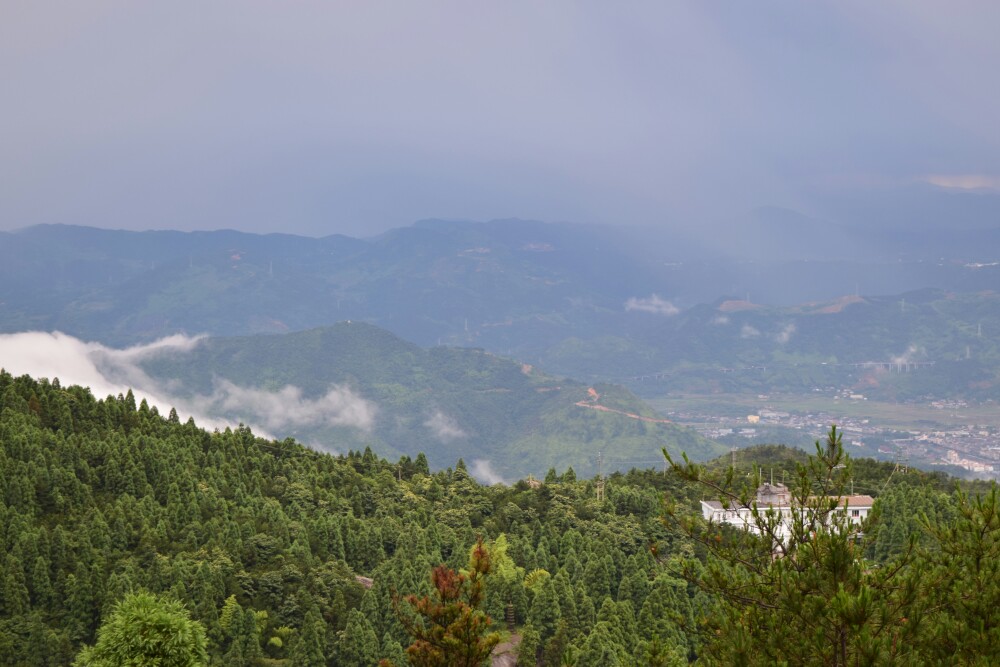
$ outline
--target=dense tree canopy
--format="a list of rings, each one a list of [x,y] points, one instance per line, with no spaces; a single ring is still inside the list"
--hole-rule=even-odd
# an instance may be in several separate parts
[[[85,389],[0,373],[0,656],[13,665],[63,665],[95,658],[136,592],[204,630],[204,660],[211,665],[347,665],[387,659],[400,666],[414,640],[394,609],[393,599],[432,597],[434,567],[468,572],[470,554],[480,536],[492,560],[479,606],[502,628],[509,616],[523,637],[520,664],[669,664],[728,655],[712,638],[720,619],[738,619],[730,600],[700,585],[702,573],[746,577],[690,534],[662,521],[664,498],[680,517],[693,515],[704,490],[677,472],[637,471],[609,476],[603,501],[596,498],[594,480],[552,470],[545,483],[481,486],[462,466],[434,472],[421,455],[388,462],[367,451],[336,455],[314,451],[292,442],[261,440],[244,427],[209,432],[125,394],[98,400]],[[896,474],[878,462],[854,461],[850,472],[859,490],[879,496],[880,519],[868,528],[864,544],[802,547],[801,562],[845,562],[843,574],[831,579],[825,570],[795,580],[792,560],[760,563],[767,580],[750,580],[763,593],[762,581],[800,583],[809,596],[849,596],[837,613],[853,618],[857,604],[872,605],[863,618],[881,619],[883,600],[866,592],[901,564],[896,580],[914,585],[907,638],[919,659],[959,655],[968,662],[985,661],[996,642],[997,520],[996,497],[976,486],[960,497],[944,475]],[[803,454],[779,447],[748,452],[754,463],[793,473]],[[761,545],[726,532],[724,543],[759,558]],[[750,611],[759,628],[772,622],[759,609]],[[727,460],[704,471],[723,475]],[[738,480],[752,462],[740,457]],[[880,651],[892,650],[892,642],[879,640]]]
[[[175,601],[161,598],[145,592],[128,594],[115,606],[106,622],[99,628],[97,643],[92,647],[84,647],[74,664],[77,667],[140,667],[151,665],[162,667],[201,667],[207,663],[205,628],[200,623],[191,620],[182,605]]]
[[[796,468],[787,515],[757,502],[752,493],[761,481],[758,474],[749,484],[735,475],[732,467],[721,476],[695,464],[672,462],[675,474],[710,489],[726,508],[750,508],[748,528],[705,522],[676,507],[668,507],[667,517],[680,533],[704,550],[705,558],[675,563],[678,573],[709,594],[713,612],[704,619],[700,662],[722,665],[824,665],[943,664],[954,660],[962,664],[995,664],[1000,658],[1000,627],[995,604],[999,601],[1000,511],[996,486],[972,500],[960,493],[943,513],[947,521],[922,515],[920,529],[900,540],[886,539],[911,521],[895,503],[878,502],[882,515],[896,515],[897,521],[880,523],[878,514],[855,526],[842,506],[854,468],[842,445],[839,431],[833,426],[824,444],[816,443],[816,453]],[[926,507],[940,507],[942,496],[932,489],[901,487],[886,495],[886,501],[907,500]],[[785,533],[778,526],[791,526]]]

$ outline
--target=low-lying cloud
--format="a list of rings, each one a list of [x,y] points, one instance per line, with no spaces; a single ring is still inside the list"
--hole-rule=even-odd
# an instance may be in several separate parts
[[[201,337],[172,336],[153,343],[119,350],[107,347],[98,343],[86,342],[60,332],[27,332],[14,334],[0,334],[0,366],[13,375],[27,375],[37,378],[58,378],[62,384],[87,386],[97,398],[126,393],[131,388],[138,401],[143,399],[160,409],[172,407],[172,403],[163,390],[165,385],[153,381],[139,366],[140,362],[160,353],[191,351],[200,341]]]
[[[746,324],[744,324],[741,329],[740,336],[744,339],[755,338],[760,336],[761,332],[753,326]]]
[[[224,428],[240,421],[246,424],[262,437],[301,427],[342,426],[368,431],[372,429],[377,412],[376,404],[365,399],[348,387],[333,385],[324,395],[314,399],[305,397],[301,388],[289,385],[275,392],[251,387],[241,387],[225,379],[217,379],[211,396],[184,396],[177,381],[165,381],[151,378],[141,367],[142,362],[158,354],[183,354],[194,349],[204,337],[172,336],[152,343],[119,350],[96,343],[83,341],[59,332],[29,332],[13,334],[0,334],[0,367],[14,375],[27,375],[37,378],[59,378],[61,384],[86,386],[98,398],[123,394],[131,389],[137,401],[145,400],[164,414],[174,407],[182,419],[192,416],[201,427]]]
[[[891,362],[894,364],[898,364],[903,365],[908,363],[912,363],[925,356],[925,351],[921,348],[911,343],[903,354],[891,357]]]
[[[457,439],[466,437],[467,433],[463,430],[453,418],[447,415],[440,410],[436,410],[434,414],[423,423],[439,441],[446,443]]]
[[[781,345],[788,343],[796,332],[797,328],[794,323],[790,323],[783,327],[781,331],[774,335],[774,340]]]
[[[223,414],[246,415],[246,419],[255,421],[272,431],[296,427],[337,426],[353,427],[368,432],[372,429],[377,410],[375,404],[361,397],[348,387],[335,385],[322,397],[311,399],[304,397],[301,389],[290,384],[275,392],[254,388],[240,387],[227,380],[217,380],[215,391],[209,399],[214,411]]]
[[[630,297],[625,303],[625,311],[634,311],[666,316],[672,316],[677,314],[681,311],[669,301],[663,299],[654,293],[648,297]]]
[[[493,468],[489,460],[483,459],[474,459],[469,470],[470,474],[480,482],[488,485],[499,484],[506,484],[506,482]]]
[[[955,190],[989,190],[1000,191],[1000,175],[990,174],[934,174],[922,178],[925,182],[941,188]]]

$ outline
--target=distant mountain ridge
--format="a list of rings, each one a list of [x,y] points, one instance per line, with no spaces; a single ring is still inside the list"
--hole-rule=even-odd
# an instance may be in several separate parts
[[[178,332],[226,336],[297,331],[348,319],[373,323],[421,345],[473,345],[536,362],[553,357],[548,351],[570,339],[593,341],[608,337],[642,339],[666,317],[729,294],[759,303],[789,304],[853,294],[893,294],[927,286],[965,292],[1000,288],[1000,264],[993,264],[991,249],[1000,257],[1000,241],[995,230],[970,231],[969,244],[977,248],[977,261],[952,260],[842,259],[854,246],[871,245],[876,255],[885,252],[889,241],[867,242],[851,230],[853,246],[837,243],[835,231],[791,211],[759,210],[752,224],[733,229],[731,257],[711,257],[689,240],[663,231],[509,220],[480,223],[428,220],[368,239],[332,236],[316,239],[281,234],[259,235],[236,232],[129,232],[67,226],[40,226],[0,235],[0,331],[55,330],[121,347]],[[831,259],[787,259],[810,247],[814,258],[828,255]],[[740,249],[754,258],[738,260]],[[799,226],[805,235],[791,238]]]

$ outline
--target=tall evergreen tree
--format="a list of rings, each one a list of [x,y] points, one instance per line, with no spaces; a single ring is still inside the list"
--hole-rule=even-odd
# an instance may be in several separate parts
[[[300,633],[294,642],[290,657],[290,667],[324,667],[326,663],[326,625],[317,606],[313,604],[306,613]]]
[[[484,600],[483,579],[491,570],[490,556],[480,537],[469,563],[468,574],[458,573],[444,566],[437,567],[432,571],[433,595],[423,597],[407,596],[406,601],[412,608],[413,615],[404,611],[400,619],[415,642],[406,650],[412,665],[419,667],[479,667],[485,663],[500,638],[498,634],[489,630],[492,620],[479,608]]]
[[[346,627],[342,635],[338,652],[338,664],[347,667],[367,667],[377,664],[380,658],[380,648],[378,639],[371,625],[362,613],[358,610],[351,610],[348,616]]]

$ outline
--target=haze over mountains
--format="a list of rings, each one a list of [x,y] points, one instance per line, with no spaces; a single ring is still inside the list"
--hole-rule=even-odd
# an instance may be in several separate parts
[[[708,249],[663,231],[520,221],[481,223],[427,221],[365,240],[333,235],[322,239],[234,232],[125,232],[61,226],[34,227],[0,236],[0,330],[58,329],[83,338],[124,346],[176,333],[224,335],[292,331],[348,319],[368,320],[418,344],[473,344],[497,350],[536,349],[572,335],[602,334],[722,297],[746,299],[758,304],[789,305],[850,295],[888,295],[928,287],[969,292],[1000,286],[1000,232],[993,228],[948,233],[954,244],[943,244],[944,230],[892,234],[835,228],[786,210],[759,210],[731,238],[733,250]]]
[[[1000,664],[1000,86],[1000,3],[896,0],[812,3],[350,2],[96,3],[5,2],[0,17],[0,666],[196,664],[231,667],[365,667],[411,663],[603,667],[694,664]]]
[[[735,239],[740,256],[725,255],[681,238],[674,244],[642,230],[513,220],[484,223],[425,221],[369,239],[213,232],[127,232],[68,226],[41,226],[1,235],[0,256],[0,332],[59,331],[87,342],[49,338],[46,343],[93,364],[94,389],[131,386],[163,405],[176,405],[209,425],[242,420],[281,438],[287,435],[334,449],[373,447],[388,456],[427,451],[432,464],[446,466],[463,456],[482,465],[484,478],[503,478],[570,464],[585,473],[596,467],[596,452],[613,444],[618,462],[646,460],[661,442],[706,457],[722,449],[674,426],[655,422],[657,416],[617,383],[649,397],[665,391],[807,391],[816,386],[860,384],[873,396],[894,399],[933,396],[995,397],[1000,375],[997,232],[969,227],[948,247],[926,230],[891,242],[879,233],[826,226],[790,211],[766,209],[754,212]],[[893,376],[863,363],[921,363],[921,373]],[[164,345],[133,348],[174,335],[184,336]],[[583,408],[580,403],[612,407],[620,413]]]

